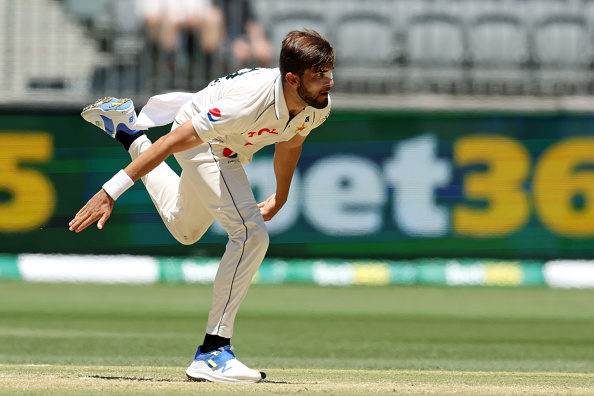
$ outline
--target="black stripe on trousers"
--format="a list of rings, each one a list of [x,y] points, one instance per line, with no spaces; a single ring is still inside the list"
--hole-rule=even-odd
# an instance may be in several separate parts
[[[247,242],[248,234],[248,230],[245,221],[238,208],[233,197],[233,196],[225,179],[221,168],[219,162],[216,158],[213,151],[212,146],[209,142],[208,144],[214,161],[217,165],[222,180],[232,200],[234,206],[238,214],[241,219],[243,226],[245,230],[245,240]],[[243,258],[245,250],[245,243],[244,241],[241,254],[236,266],[231,283],[228,298],[220,318],[216,335],[219,335],[220,326],[228,305],[230,301],[233,288],[234,281],[237,273],[238,268]]]

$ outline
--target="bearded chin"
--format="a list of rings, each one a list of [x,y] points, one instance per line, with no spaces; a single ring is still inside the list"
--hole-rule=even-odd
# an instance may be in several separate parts
[[[302,86],[299,86],[297,92],[301,99],[307,103],[308,105],[317,109],[322,109],[328,106],[328,97],[325,98],[321,101],[319,100]]]

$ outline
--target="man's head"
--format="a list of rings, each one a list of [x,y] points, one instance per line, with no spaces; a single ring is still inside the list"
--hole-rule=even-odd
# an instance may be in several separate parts
[[[315,72],[332,70],[334,67],[335,51],[327,40],[315,31],[306,29],[305,31],[292,31],[283,39],[280,56],[279,65],[283,78],[290,72],[301,77],[306,70],[311,69]]]
[[[334,67],[335,51],[327,40],[318,33],[312,30],[292,31],[283,39],[280,56],[279,65],[282,79],[292,85],[297,84],[297,92],[303,101],[316,108],[325,108],[328,103],[328,93],[333,84],[331,71]]]

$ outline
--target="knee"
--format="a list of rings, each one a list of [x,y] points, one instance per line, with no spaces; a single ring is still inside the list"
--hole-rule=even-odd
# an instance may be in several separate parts
[[[193,239],[186,235],[179,235],[181,236],[174,235],[175,239],[179,242],[184,245],[191,245],[195,243],[199,239]]]
[[[185,234],[180,234],[172,233],[172,236],[180,243],[184,245],[191,245],[198,241],[199,238],[192,238],[191,235]]]
[[[191,245],[197,242],[203,236],[207,229],[202,229],[198,228],[193,230],[190,232],[178,232],[174,230],[170,230],[174,238],[179,242],[184,245]]]
[[[266,227],[264,224],[260,225],[258,224],[252,227],[248,227],[248,238],[250,242],[256,244],[261,247],[267,249],[270,241],[268,232]]]
[[[241,227],[239,227],[231,232],[229,232],[229,236],[230,240],[241,242],[251,245],[260,247],[267,250],[269,243],[269,235],[266,227],[263,222],[261,224],[257,222],[247,222]]]

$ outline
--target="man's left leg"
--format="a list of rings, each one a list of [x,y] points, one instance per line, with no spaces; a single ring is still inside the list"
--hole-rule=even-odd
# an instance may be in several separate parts
[[[242,165],[222,155],[223,148],[215,143],[174,154],[188,180],[192,183],[204,205],[229,234],[229,240],[219,266],[213,287],[213,304],[209,314],[204,343],[199,348],[194,360],[186,372],[190,379],[222,382],[257,382],[264,378],[264,374],[246,367],[234,357],[230,343],[236,314],[267,251],[269,240],[266,227]]]

